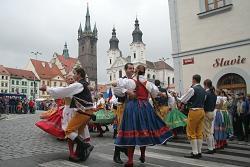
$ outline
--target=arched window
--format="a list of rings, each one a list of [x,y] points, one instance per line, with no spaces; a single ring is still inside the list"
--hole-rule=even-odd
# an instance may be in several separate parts
[[[136,53],[134,53],[134,58],[136,58]]]

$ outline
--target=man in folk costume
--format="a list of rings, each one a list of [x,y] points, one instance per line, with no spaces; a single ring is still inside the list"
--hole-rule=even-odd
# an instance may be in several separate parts
[[[208,150],[205,152],[203,153],[211,154],[215,153],[215,149],[214,138],[213,134],[212,125],[215,115],[214,116],[214,111],[216,104],[217,97],[215,93],[215,89],[212,84],[212,82],[210,79],[206,79],[204,82],[204,87],[206,91],[206,99],[204,105],[205,116],[204,120],[204,124],[203,137],[206,139],[208,147]]]
[[[77,82],[74,83],[66,87],[48,88],[44,85],[39,89],[42,91],[46,91],[52,96],[56,98],[61,97],[61,98],[68,97],[72,97],[72,100],[70,104],[70,108],[74,108],[76,112],[75,113],[73,117],[71,118],[65,131],[65,134],[68,139],[77,144],[79,149],[77,151],[78,157],[70,155],[69,160],[72,161],[77,162],[82,160],[86,160],[89,156],[94,147],[84,141],[82,137],[77,133],[83,130],[89,121],[92,117],[93,113],[95,111],[92,100],[91,93],[88,87],[88,83],[87,83],[85,78],[86,74],[83,68],[78,67],[74,69],[74,78]]]
[[[205,114],[204,109],[204,104],[206,96],[206,92],[204,88],[202,88],[201,84],[200,86],[201,76],[197,74],[192,76],[192,85],[186,93],[180,98],[179,99],[182,103],[186,104],[189,103],[190,107],[188,115],[187,126],[187,136],[189,139],[191,143],[192,149],[191,155],[185,156],[187,158],[192,158],[197,159],[202,157],[201,152],[203,137],[203,127]]]
[[[72,118],[75,113],[74,108],[70,108],[71,100],[72,102],[72,97],[65,97],[64,99],[65,103],[64,110],[63,108],[62,124],[62,128],[65,132],[71,118]],[[83,141],[89,142],[90,140],[90,136],[88,126],[86,125],[84,129],[80,131],[78,131],[78,134],[85,140]],[[77,156],[74,151],[74,142],[72,140],[68,140],[68,144],[70,156],[68,157],[74,157],[74,159],[77,159]],[[74,74],[68,74],[66,77],[66,81],[68,85],[73,84],[75,81],[73,75]],[[70,160],[73,158],[69,158]]]
[[[124,110],[127,97],[126,89],[124,89],[122,90],[122,94],[118,93],[119,91],[117,92],[115,88],[114,91],[114,92],[116,96],[118,99],[118,101],[116,113],[116,118],[117,128],[115,131],[116,134],[113,136],[116,136],[119,129],[120,125],[122,121],[122,118]],[[120,152],[124,152],[127,156],[127,149],[126,147],[116,146],[115,145],[115,149],[113,159],[114,162],[122,164],[123,162],[120,157]],[[124,69],[126,74],[127,75],[121,78],[132,78],[132,77],[134,73],[134,66],[132,63],[129,63],[125,64]],[[124,86],[122,82],[118,82],[117,85],[113,85],[116,86],[117,86],[117,88]]]

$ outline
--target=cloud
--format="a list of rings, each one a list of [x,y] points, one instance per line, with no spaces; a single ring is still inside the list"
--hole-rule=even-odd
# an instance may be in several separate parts
[[[107,81],[106,70],[108,62],[107,55],[107,51],[109,48],[109,40],[111,36],[112,29],[115,24],[117,31],[117,36],[120,41],[119,46],[124,56],[128,56],[129,52],[129,45],[132,41],[132,32],[134,28],[134,21],[137,14],[139,20],[140,28],[143,33],[143,40],[146,45],[146,55],[148,60],[155,61],[162,57],[170,57],[171,51],[170,29],[169,22],[168,4],[166,0],[87,0],[23,0],[11,0],[1,2],[0,11],[1,12],[0,19],[1,24],[0,39],[0,50],[1,64],[11,67],[23,68],[28,63],[28,58],[32,56],[29,52],[34,51],[38,51],[43,53],[38,59],[46,60],[50,60],[54,52],[62,53],[64,42],[67,42],[69,50],[71,56],[78,57],[78,51],[77,30],[81,21],[83,28],[85,23],[86,5],[88,1],[89,4],[92,29],[96,21],[98,32],[98,41],[97,45],[98,49],[98,64],[102,64],[98,70],[98,81],[104,83]]]

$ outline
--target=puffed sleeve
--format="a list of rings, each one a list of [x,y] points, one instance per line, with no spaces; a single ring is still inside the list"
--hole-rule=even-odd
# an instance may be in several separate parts
[[[157,97],[157,96],[159,92],[159,90],[157,86],[151,82],[147,81],[146,86],[146,88],[153,98]]]

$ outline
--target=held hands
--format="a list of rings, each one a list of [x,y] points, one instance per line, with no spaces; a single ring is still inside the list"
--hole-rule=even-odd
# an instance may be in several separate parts
[[[41,91],[46,91],[47,90],[47,86],[46,85],[42,85],[39,89]]]
[[[129,99],[133,99],[136,98],[136,95],[134,91],[132,90],[127,90],[126,92],[129,98]]]

